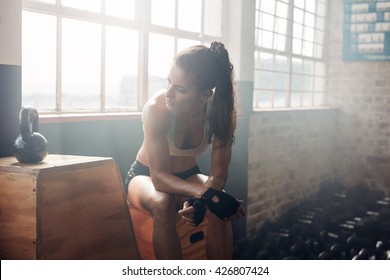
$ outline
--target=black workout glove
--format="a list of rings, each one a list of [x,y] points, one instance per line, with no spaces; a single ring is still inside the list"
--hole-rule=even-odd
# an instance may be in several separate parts
[[[206,205],[207,205],[211,212],[218,216],[222,220],[225,218],[229,218],[235,214],[240,206],[240,203],[234,197],[230,195],[225,192],[210,188],[200,197]],[[214,201],[213,199],[214,196]]]
[[[206,212],[206,209],[204,204],[202,200],[198,198],[191,198],[187,200],[189,202],[190,206],[193,206],[195,211],[194,214],[194,222],[196,226],[197,226],[202,223],[203,220]]]

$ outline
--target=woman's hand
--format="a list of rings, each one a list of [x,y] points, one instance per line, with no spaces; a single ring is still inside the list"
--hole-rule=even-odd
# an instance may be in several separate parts
[[[195,227],[196,225],[194,219],[195,208],[193,206],[192,207],[188,201],[186,201],[183,203],[183,207],[182,209],[178,211],[178,214],[182,216],[183,220],[185,220],[188,225],[193,226]]]
[[[243,200],[236,199],[240,205],[235,214],[229,218],[231,220],[235,219],[237,220],[245,216],[246,214],[246,213],[243,207],[242,206]]]
[[[201,199],[211,212],[218,216],[221,220],[228,219],[238,216],[236,217],[240,218],[244,214],[244,210],[242,206],[242,201],[237,200],[236,198],[228,194],[224,191],[221,191],[214,188],[210,187],[206,192],[202,194]]]

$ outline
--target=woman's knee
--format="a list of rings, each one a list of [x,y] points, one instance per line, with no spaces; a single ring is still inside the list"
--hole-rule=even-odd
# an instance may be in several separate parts
[[[206,214],[206,216],[208,220],[208,225],[213,229],[219,231],[223,231],[230,230],[231,226],[232,226],[231,221],[227,220],[222,220],[220,219],[214,214],[209,211],[207,211]]]
[[[176,218],[176,200],[174,196],[166,193],[161,192],[149,199],[148,203],[148,207],[154,219],[158,219],[158,218],[166,220],[174,218]]]

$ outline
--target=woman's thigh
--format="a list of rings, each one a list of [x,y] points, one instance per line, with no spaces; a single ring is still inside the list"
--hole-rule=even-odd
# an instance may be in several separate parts
[[[150,212],[151,211],[150,206],[161,199],[163,199],[167,196],[170,196],[165,193],[160,192],[156,190],[152,182],[151,177],[142,175],[138,175],[131,180],[128,187],[128,191],[127,200],[130,206],[134,207],[138,209]],[[195,174],[185,180],[193,183],[197,183],[201,184],[205,183],[209,176],[202,174]],[[180,209],[187,198],[183,197],[177,197],[177,208]]]
[[[131,180],[128,187],[127,202],[128,200],[129,205],[135,208],[146,211],[151,212],[151,208],[154,202],[156,203],[163,198],[168,196],[167,194],[157,191],[154,186],[152,182],[151,177],[142,175],[138,175]]]

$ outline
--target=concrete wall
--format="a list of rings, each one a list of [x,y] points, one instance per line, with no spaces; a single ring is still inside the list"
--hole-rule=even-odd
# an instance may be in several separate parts
[[[10,1],[4,0],[0,0],[0,157],[8,156],[12,155],[12,147],[15,140],[19,133],[18,120],[18,116],[21,104],[21,0]]]

